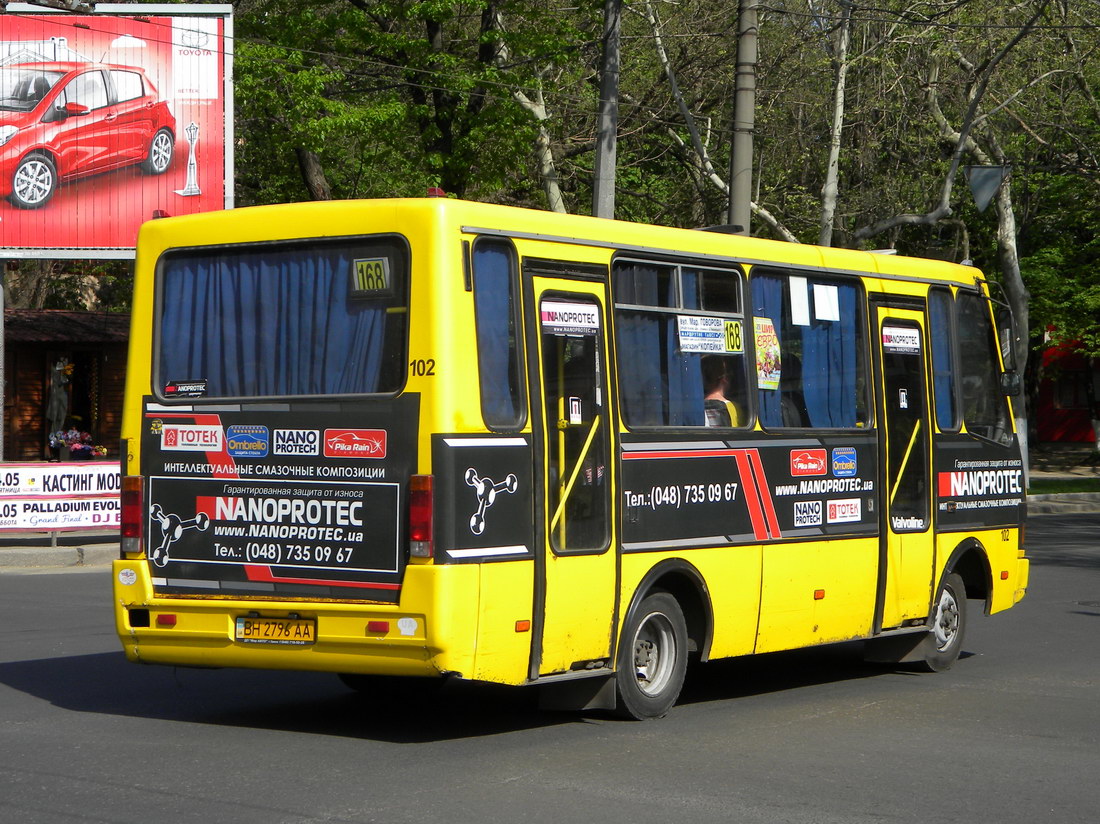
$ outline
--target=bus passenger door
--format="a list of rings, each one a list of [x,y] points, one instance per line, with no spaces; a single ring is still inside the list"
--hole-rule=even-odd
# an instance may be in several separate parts
[[[931,521],[930,421],[928,412],[924,312],[878,306],[876,317],[879,344],[876,348],[882,379],[879,401],[883,412],[880,439],[884,477],[880,487],[882,519],[880,557],[879,590],[876,612],[876,628],[890,629],[927,616],[932,595],[934,564],[934,540]]]
[[[535,601],[535,632],[532,641],[531,677],[600,668],[610,663],[617,572],[612,519],[611,410],[607,378],[606,327],[602,285],[533,276],[527,282],[528,351],[538,355],[529,362],[535,443],[537,579]]]

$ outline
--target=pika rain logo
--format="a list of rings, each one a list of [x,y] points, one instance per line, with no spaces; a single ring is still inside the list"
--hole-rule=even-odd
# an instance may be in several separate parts
[[[791,476],[817,476],[827,474],[827,453],[825,449],[808,449],[806,450],[792,450],[790,454]]]
[[[387,431],[374,429],[325,429],[324,434],[324,457],[378,459],[385,458],[387,453]]]

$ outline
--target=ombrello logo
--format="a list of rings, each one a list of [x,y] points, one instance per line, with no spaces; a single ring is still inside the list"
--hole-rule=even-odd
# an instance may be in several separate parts
[[[832,472],[835,477],[854,477],[857,473],[857,455],[855,447],[837,447],[832,449],[831,457],[832,461]]]
[[[825,449],[813,449],[809,450],[792,450],[790,454],[791,476],[806,476],[825,475],[827,471],[827,454]]]
[[[325,429],[324,434],[324,453],[326,457],[379,459],[386,457],[387,445],[387,430],[367,429]]]
[[[228,426],[226,430],[226,452],[233,457],[256,458],[267,457],[269,450],[269,431],[266,426],[258,425],[240,424]]]

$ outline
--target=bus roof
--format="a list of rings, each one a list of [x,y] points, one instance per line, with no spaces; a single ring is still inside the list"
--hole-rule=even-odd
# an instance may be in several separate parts
[[[900,278],[940,281],[972,285],[983,276],[974,267],[945,261],[748,237],[720,232],[677,228],[437,197],[304,202],[250,207],[145,222],[139,235],[138,258],[151,264],[168,248],[195,247],[366,234],[363,227],[378,223],[396,231],[403,226],[433,226],[440,230],[596,246],[623,251],[678,253],[724,261],[777,264]]]

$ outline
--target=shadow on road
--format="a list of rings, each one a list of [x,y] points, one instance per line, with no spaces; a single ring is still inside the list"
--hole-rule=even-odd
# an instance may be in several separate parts
[[[537,690],[451,680],[427,695],[419,690],[409,695],[374,695],[352,692],[332,674],[241,670],[207,670],[133,665],[119,652],[0,663],[0,683],[69,711],[363,738],[396,743],[418,743],[476,737],[602,719],[608,714],[539,711]],[[679,704],[722,701],[892,673],[892,668],[864,663],[858,642],[813,649],[728,660],[693,666]]]

